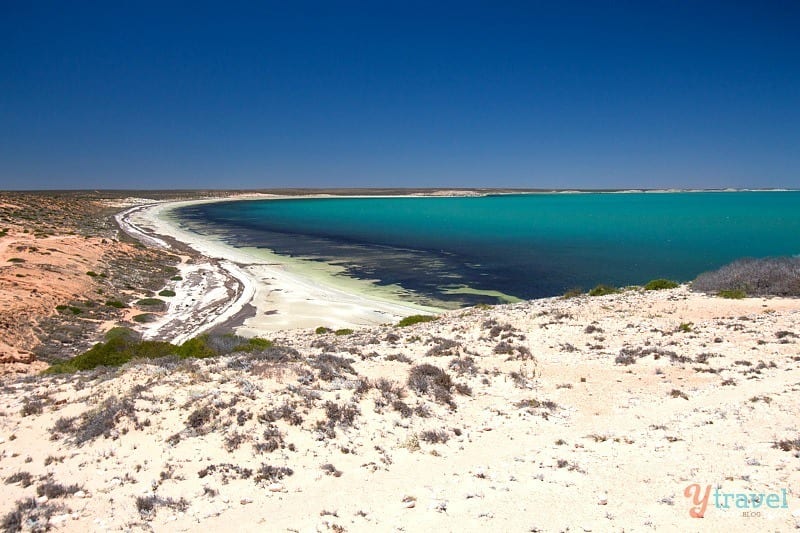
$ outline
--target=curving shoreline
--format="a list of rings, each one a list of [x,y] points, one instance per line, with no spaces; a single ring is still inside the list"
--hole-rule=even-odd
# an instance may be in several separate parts
[[[357,287],[335,286],[327,280],[314,278],[292,268],[289,259],[262,252],[256,254],[183,229],[169,218],[169,212],[178,207],[208,202],[281,197],[272,195],[247,196],[141,204],[117,214],[115,218],[122,231],[146,245],[165,249],[183,257],[179,268],[183,280],[174,287],[176,293],[163,317],[144,327],[144,336],[180,342],[223,324],[244,336],[256,336],[266,332],[317,327],[322,326],[336,328],[376,325],[396,321],[404,316],[417,313],[434,313],[440,309],[386,299],[359,291]],[[191,259],[175,247],[170,241],[187,246],[199,256]]]

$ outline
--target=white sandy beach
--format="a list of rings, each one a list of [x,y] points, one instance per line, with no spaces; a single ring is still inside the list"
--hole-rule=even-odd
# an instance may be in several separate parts
[[[147,327],[144,334],[149,338],[163,338],[179,342],[225,322],[249,304],[254,307],[254,315],[247,318],[235,329],[239,335],[252,336],[280,330],[324,327],[343,328],[391,323],[404,316],[421,313],[435,313],[438,309],[397,301],[371,288],[368,283],[336,277],[324,272],[310,276],[294,262],[263,250],[250,250],[234,248],[207,236],[202,236],[179,227],[167,214],[174,208],[218,199],[157,203],[132,208],[117,216],[118,222],[126,233],[148,245],[172,249],[162,237],[167,236],[188,245],[204,257],[197,262],[184,257],[180,268],[183,279],[172,287],[176,292],[165,315]],[[275,196],[259,195],[229,199],[280,198]]]

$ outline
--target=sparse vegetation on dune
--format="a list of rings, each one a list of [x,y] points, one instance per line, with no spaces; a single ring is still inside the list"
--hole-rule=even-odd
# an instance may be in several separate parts
[[[204,335],[191,339],[180,345],[175,345],[161,341],[143,341],[136,332],[127,328],[118,327],[111,330],[106,334],[105,342],[98,343],[86,352],[66,361],[54,364],[44,372],[51,374],[66,373],[92,369],[101,366],[119,366],[137,359],[154,359],[172,356],[183,358],[204,358],[241,352],[254,352],[272,347],[272,341],[260,338],[245,338],[230,334],[222,335]]]
[[[770,479],[778,486],[792,486],[797,472],[780,466],[800,454],[796,428],[798,365],[797,305],[781,300],[766,308],[761,301],[728,302],[707,298],[653,279],[653,290],[674,289],[659,295],[640,289],[600,298],[552,299],[410,317],[400,324],[339,330],[323,328],[275,332],[275,341],[211,332],[178,344],[145,340],[129,327],[116,328],[69,360],[55,362],[46,376],[9,376],[4,384],[2,485],[6,495],[1,526],[7,530],[88,529],[214,529],[235,527],[244,516],[259,528],[339,530],[349,529],[438,529],[478,523],[482,529],[537,530],[598,529],[592,515],[608,530],[691,528],[695,521],[677,513],[676,479],[709,480],[721,470],[736,479]],[[135,303],[166,290],[163,269],[149,281],[128,278],[130,288],[119,292],[112,283],[129,273],[90,263],[80,265],[77,276],[103,297],[70,296],[48,303],[48,311],[70,326],[113,312],[137,322],[155,319],[160,311]],[[525,499],[535,510],[576,494],[582,496],[575,513],[518,513],[516,503]],[[692,448],[697,463],[677,466],[675,457],[700,440],[710,445]],[[793,517],[776,515],[775,528],[788,529]],[[62,327],[59,339],[68,342],[81,331]],[[629,512],[633,505],[648,511],[645,518]],[[85,275],[89,267],[109,277]]]
[[[800,257],[778,257],[757,259],[751,258],[741,259],[724,266],[717,270],[704,273],[698,276],[690,285],[693,290],[720,295],[726,298],[738,298],[746,296],[785,296],[796,297],[800,296]]]

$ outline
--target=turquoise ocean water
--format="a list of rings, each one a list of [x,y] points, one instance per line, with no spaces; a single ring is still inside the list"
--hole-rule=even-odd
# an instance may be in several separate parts
[[[192,231],[219,237],[232,246],[266,248],[283,255],[333,263],[344,267],[344,275],[402,286],[430,303],[445,302],[456,305],[498,301],[494,296],[462,290],[495,291],[523,299],[556,295],[576,286],[587,290],[600,282],[618,285],[642,284],[653,278],[663,277],[684,281],[738,258],[800,254],[800,192],[613,193],[545,194],[446,198],[430,197],[301,199],[222,202],[189,206],[176,210],[177,219]]]

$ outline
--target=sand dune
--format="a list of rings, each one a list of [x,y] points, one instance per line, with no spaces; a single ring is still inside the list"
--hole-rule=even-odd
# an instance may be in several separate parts
[[[678,289],[654,292],[634,291],[597,298],[554,299],[444,313],[437,321],[410,327],[364,327],[345,337],[298,330],[272,334],[276,344],[290,348],[197,361],[147,363],[71,376],[5,382],[0,430],[3,449],[0,476],[6,480],[3,513],[9,512],[18,500],[50,491],[54,497],[34,504],[63,530],[125,529],[254,531],[269,530],[619,531],[624,530],[711,531],[789,530],[800,521],[798,444],[800,401],[800,301],[781,299],[719,300]],[[692,502],[683,492],[693,484],[727,493],[785,494],[787,507],[715,508],[713,494],[702,519],[690,517]],[[443,369],[452,379],[443,392],[430,382],[426,393],[411,377],[422,363]],[[48,484],[77,484],[74,495],[63,495]]]

